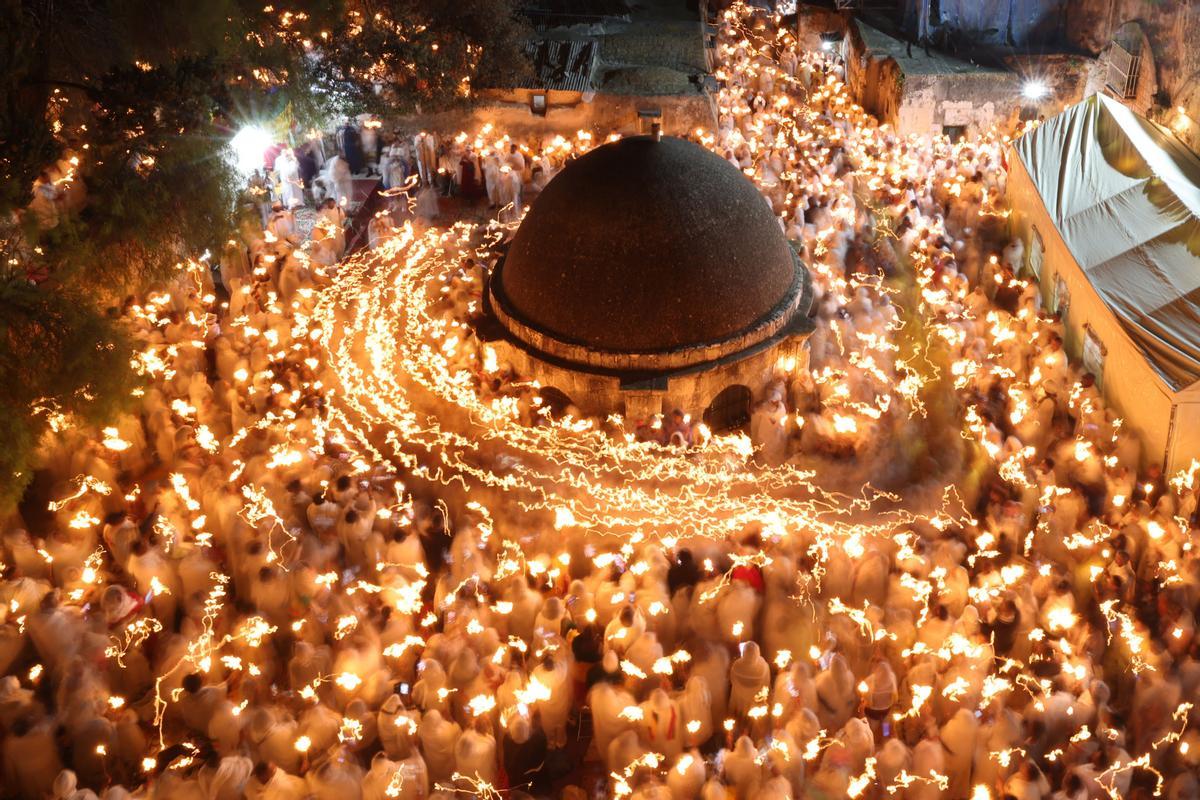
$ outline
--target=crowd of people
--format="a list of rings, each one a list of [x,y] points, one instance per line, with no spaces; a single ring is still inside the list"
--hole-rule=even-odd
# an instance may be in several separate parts
[[[465,133],[447,137],[435,132],[420,131],[410,134],[398,129],[381,135],[379,121],[346,119],[331,138],[315,134],[295,148],[278,142],[265,149],[262,168],[253,170],[249,188],[266,226],[274,213],[292,213],[305,206],[321,208],[330,200],[348,212],[362,200],[355,197],[353,177],[377,178],[383,195],[389,199],[389,211],[399,218],[410,215],[427,227],[443,217],[439,198],[457,197],[465,204],[485,204],[503,223],[519,221],[524,199],[541,191],[572,154],[572,145],[562,136],[546,142],[519,142],[486,126],[470,141]],[[52,176],[47,186],[54,187]]]
[[[1020,272],[1021,248],[1004,240],[1002,135],[985,133],[969,142],[897,136],[850,102],[836,61],[801,50],[765,16],[738,6],[721,21],[718,129],[699,138],[755,179],[811,268],[818,293],[809,364],[785,371],[752,413],[750,470],[886,450],[929,416],[935,391],[958,397],[959,463],[921,462],[922,470],[953,472],[958,510],[920,516],[892,531],[833,539],[801,526],[778,531],[765,519],[712,538],[679,539],[671,529],[627,541],[560,526],[511,507],[460,506],[386,460],[365,460],[327,413],[338,396],[315,311],[345,255],[345,214],[337,196],[322,201],[321,222],[306,240],[283,207],[230,242],[214,271],[196,262],[170,286],[129,303],[125,312],[142,344],[137,408],[99,432],[62,425],[43,448],[40,486],[51,486],[47,513],[7,521],[0,544],[0,797],[359,798],[626,796],[636,798],[995,798],[1198,797],[1200,650],[1194,635],[1200,572],[1194,553],[1197,477],[1142,470],[1138,446],[1062,346],[1063,329]],[[475,192],[519,215],[522,187],[546,180],[591,139],[495,147],[490,129],[476,138],[423,135],[376,148],[386,187],[404,187],[412,176],[441,192]],[[699,443],[688,420],[673,415],[654,424],[666,460]],[[442,306],[449,322],[468,320],[481,265],[472,263]],[[486,396],[531,390],[516,374],[475,389]],[[902,324],[927,331],[919,357],[898,347]]]

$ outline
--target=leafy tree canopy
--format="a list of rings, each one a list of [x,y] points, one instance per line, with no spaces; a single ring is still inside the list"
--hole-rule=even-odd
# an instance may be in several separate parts
[[[16,499],[29,476],[32,451],[52,420],[86,423],[107,418],[130,388],[129,349],[117,315],[105,312],[126,294],[169,276],[181,260],[213,248],[228,235],[237,187],[227,158],[229,140],[238,126],[276,117],[287,108],[302,130],[343,113],[376,112],[400,113],[470,103],[472,85],[507,85],[528,69],[519,51],[524,32],[511,0],[299,0],[271,3],[235,0],[0,0],[0,509]],[[32,205],[38,181],[55,181],[73,198],[64,213],[42,214]]]

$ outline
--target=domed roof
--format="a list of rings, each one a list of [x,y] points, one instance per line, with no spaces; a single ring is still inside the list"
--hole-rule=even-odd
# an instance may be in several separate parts
[[[639,136],[608,143],[570,163],[545,188],[524,219],[493,281],[492,293],[505,317],[558,342],[611,353],[657,353],[712,345],[739,337],[795,310],[804,272],[765,199],[736,167],[702,147],[682,139]]]

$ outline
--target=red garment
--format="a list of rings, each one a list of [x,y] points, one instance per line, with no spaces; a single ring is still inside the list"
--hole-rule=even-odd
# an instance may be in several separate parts
[[[270,146],[264,151],[263,158],[265,169],[269,171],[274,170],[276,160],[283,150],[285,146],[281,143],[275,143]]]
[[[668,739],[673,739],[675,735],[675,731],[677,719],[677,709],[673,704],[671,711],[666,734]],[[647,733],[650,741],[655,741],[655,724],[647,724]],[[657,715],[655,721],[657,723]]]
[[[761,593],[765,591],[765,582],[760,568],[754,565],[741,565],[734,568],[731,572],[731,579],[744,581],[750,585],[757,591]]]

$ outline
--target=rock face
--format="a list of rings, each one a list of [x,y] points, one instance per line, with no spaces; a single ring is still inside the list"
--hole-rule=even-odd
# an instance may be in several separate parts
[[[931,23],[959,32],[964,38],[983,44],[1001,46],[1010,44],[1023,48],[1057,44],[1060,40],[1067,6],[1075,4],[1064,0],[941,0],[936,18],[931,18]],[[930,0],[905,0],[903,17],[905,26],[914,31],[917,27],[917,17],[921,6],[930,4]]]
[[[1115,40],[1127,39],[1132,27],[1144,34],[1143,69],[1147,71],[1143,81],[1151,91],[1157,91],[1159,103],[1153,106],[1147,97],[1140,97],[1136,108],[1169,127],[1194,150],[1200,150],[1200,49],[1194,46],[1200,36],[1200,6],[1188,0],[1074,0],[1070,4],[1064,28],[1068,43],[1089,54],[1101,54]]]
[[[995,109],[1009,106],[1025,75],[1048,82],[1054,100],[1039,110],[1050,114],[1095,92],[1112,93],[1105,84],[1121,79],[1122,69],[1109,76],[1109,60],[1121,66],[1127,57],[1111,57],[1117,44],[1140,59],[1140,67],[1122,100],[1136,111],[1169,128],[1194,150],[1200,152],[1200,49],[1193,45],[1200,36],[1200,4],[1187,0],[902,0],[896,21],[900,29],[866,42],[855,42],[854,58],[865,48],[877,63],[892,58],[898,68],[875,67],[875,74],[848,62],[847,76],[862,104],[881,118],[909,131],[936,130],[943,126],[983,127],[998,120],[997,113],[978,113],[990,101]],[[1002,63],[1021,78],[1013,88],[981,78],[969,85],[949,76],[938,49],[928,58],[907,47],[920,28],[923,8],[928,15],[928,27],[936,40],[946,37],[959,48],[950,55],[970,61],[982,54],[989,63]],[[918,95],[919,88],[902,82],[932,71],[930,65],[943,75],[927,79],[950,87]],[[946,96],[961,102],[972,99],[973,109],[946,108],[958,122],[943,118],[940,107]],[[849,24],[849,38],[855,39],[855,24]],[[891,38],[891,51],[879,43]]]

